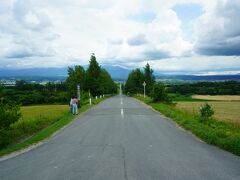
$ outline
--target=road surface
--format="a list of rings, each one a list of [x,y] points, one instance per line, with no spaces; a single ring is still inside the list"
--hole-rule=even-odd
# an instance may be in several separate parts
[[[0,180],[10,180],[14,179],[21,180],[62,180],[74,179],[81,180],[179,180],[240,180],[240,158],[213,146],[208,145],[200,141],[189,133],[182,130],[169,120],[164,119],[161,115],[135,99],[124,96],[117,96],[107,100],[91,109],[79,117],[61,132],[42,145],[28,152],[7,160],[0,162]]]

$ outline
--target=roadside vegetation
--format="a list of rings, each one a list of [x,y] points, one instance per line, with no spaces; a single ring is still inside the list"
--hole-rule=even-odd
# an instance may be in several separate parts
[[[206,142],[210,144],[218,146],[237,155],[240,155],[240,128],[237,124],[220,121],[214,118],[209,118],[203,122],[199,113],[193,114],[183,111],[179,109],[174,105],[163,103],[154,103],[151,98],[147,97],[148,98],[143,98],[143,96],[134,96],[138,99],[144,102],[163,114],[176,122],[185,129],[190,131],[197,136]]]
[[[125,94],[130,95],[144,102],[171,119],[184,128],[190,131],[201,139],[210,144],[214,145],[240,156],[240,126],[239,122],[240,112],[240,102],[234,101],[239,93],[240,82],[231,81],[223,82],[202,82],[190,84],[182,84],[178,85],[170,84],[165,84],[160,82],[156,82],[151,69],[149,65],[147,64],[143,71],[137,69],[132,71],[129,76],[124,89]],[[231,101],[226,101],[227,96],[223,97],[216,96],[208,99],[193,95],[198,93],[204,95],[226,95],[235,95]],[[143,95],[143,82],[145,81],[147,85],[146,98]],[[146,76],[146,69],[149,69],[151,79],[150,84]],[[218,100],[226,100],[224,101],[216,101]]]

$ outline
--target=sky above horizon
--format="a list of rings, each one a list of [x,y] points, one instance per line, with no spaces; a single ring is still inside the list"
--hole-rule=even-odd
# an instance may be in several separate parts
[[[0,68],[66,67],[67,66],[88,64],[91,53],[95,53],[97,59],[100,64],[115,65],[131,68],[142,67],[148,62],[155,71],[168,74],[235,74],[240,73],[240,0],[123,0],[119,1],[113,0],[47,0],[0,0]]]

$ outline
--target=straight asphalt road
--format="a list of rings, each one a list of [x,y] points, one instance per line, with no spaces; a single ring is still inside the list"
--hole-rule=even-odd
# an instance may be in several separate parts
[[[30,151],[10,159],[5,160],[0,162],[0,180],[68,180],[72,179],[81,180],[184,180],[240,180],[240,158],[213,146],[205,144],[189,133],[184,131],[176,126],[171,120],[167,120],[158,113],[152,110],[147,106],[132,98],[124,96],[115,96],[94,107],[79,117],[62,131],[42,145]]]

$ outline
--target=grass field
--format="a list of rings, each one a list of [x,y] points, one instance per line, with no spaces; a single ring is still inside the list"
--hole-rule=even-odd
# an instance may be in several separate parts
[[[194,99],[209,100],[213,100],[228,101],[240,101],[240,96],[238,95],[193,95],[192,98]]]
[[[235,102],[217,101],[212,101],[208,102],[213,108],[215,112],[214,117],[215,118],[224,121],[226,121],[240,124],[240,102]],[[176,106],[179,109],[190,113],[195,114],[199,112],[199,107],[205,102],[178,102]]]
[[[27,106],[21,107],[22,117],[20,120],[26,120],[33,119],[41,117],[45,117],[53,119],[53,118],[57,118],[63,114],[69,112],[69,106],[67,105],[41,105],[37,106]]]

